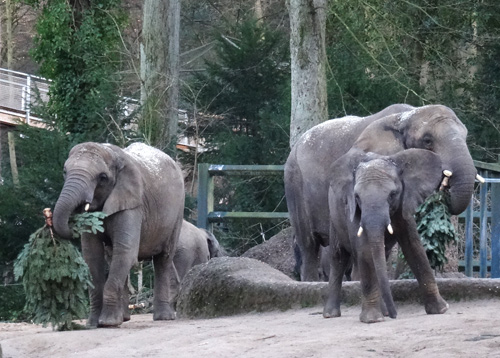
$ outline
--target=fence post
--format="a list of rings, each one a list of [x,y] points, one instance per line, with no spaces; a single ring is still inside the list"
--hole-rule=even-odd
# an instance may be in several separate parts
[[[500,183],[492,183],[491,186],[491,247],[491,278],[500,278]]]
[[[197,226],[200,228],[207,229],[209,228],[208,217],[208,213],[213,211],[214,207],[214,186],[213,177],[209,173],[209,164],[203,163],[198,165],[198,196],[197,211],[198,209]]]
[[[473,208],[474,198],[472,197],[469,205],[466,210],[465,227],[465,275],[468,277],[472,277],[473,273]]]
[[[482,183],[480,189],[480,265],[479,278],[485,278],[487,274],[487,249],[488,251],[487,242],[487,220],[488,222],[487,213],[487,195],[489,183]]]

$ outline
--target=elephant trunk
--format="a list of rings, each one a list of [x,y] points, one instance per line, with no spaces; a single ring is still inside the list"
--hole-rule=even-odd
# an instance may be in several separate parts
[[[372,257],[374,264],[375,272],[379,285],[380,292],[388,312],[390,318],[397,318],[397,311],[393,299],[390,287],[387,271],[385,256],[385,247],[382,239],[382,242],[372,246]]]
[[[68,239],[72,239],[73,235],[72,231],[69,226],[69,219],[71,214],[81,205],[92,201],[93,190],[91,190],[88,184],[89,181],[81,177],[83,176],[74,176],[67,178],[55,206],[53,216],[53,225],[56,233],[63,238]]]
[[[466,209],[470,202],[470,200],[474,190],[474,185],[476,174],[477,172],[471,157],[467,149],[465,151],[465,154],[463,150],[456,150],[452,151],[455,159],[448,162],[449,164],[449,168],[445,166],[443,169],[448,169],[452,171],[452,175],[449,181],[449,188],[450,195],[449,210],[452,215],[457,215],[461,213]]]

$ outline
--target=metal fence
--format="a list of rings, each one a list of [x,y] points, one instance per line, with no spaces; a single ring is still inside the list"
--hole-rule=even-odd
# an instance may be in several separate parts
[[[470,204],[464,214],[460,215],[465,221],[464,259],[459,262],[464,269],[465,274],[470,277],[476,274],[482,278],[488,277],[495,278],[500,278],[500,165],[495,163],[486,163],[474,161],[479,173],[485,178],[485,184],[478,184],[478,189],[472,198]]]
[[[286,219],[289,217],[287,212],[228,212],[214,211],[214,176],[222,176],[227,175],[240,176],[283,175],[284,165],[228,165],[198,164],[198,174],[197,227],[208,229],[211,223],[220,222],[227,218],[238,219],[246,219],[250,218],[255,219]]]
[[[40,100],[44,101],[48,101],[48,91],[50,81],[39,77],[6,69],[0,68],[0,112],[8,115],[23,118],[28,125],[31,120],[41,120],[31,113],[31,107],[37,98],[37,92],[40,96]]]
[[[500,278],[500,164],[474,161],[477,171],[486,179],[484,184],[479,183],[467,210],[459,216],[460,224],[465,227],[462,241],[459,245],[462,249],[460,254],[459,267],[468,277],[475,276],[483,277]],[[212,223],[221,222],[227,219],[285,219],[289,217],[288,212],[226,212],[214,211],[214,176],[233,175],[255,176],[260,175],[283,175],[284,165],[271,165],[267,166],[257,165],[228,165],[198,164],[198,219],[197,223],[198,227],[208,229]]]

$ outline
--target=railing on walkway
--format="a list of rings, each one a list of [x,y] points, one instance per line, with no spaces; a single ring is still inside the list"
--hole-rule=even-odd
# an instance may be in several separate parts
[[[222,176],[226,175],[241,176],[283,175],[284,165],[226,165],[198,164],[198,199],[197,208],[198,214],[197,227],[208,229],[211,224],[217,222],[222,222],[225,218],[280,219],[288,219],[288,212],[228,212],[214,211],[214,176]]]
[[[48,95],[49,81],[40,77],[27,74],[6,69],[0,68],[0,113],[21,118],[28,124],[33,120],[41,120],[37,117],[32,115],[31,111],[31,107],[35,100],[37,91],[40,95],[41,101],[48,101]]]
[[[500,164],[474,161],[475,166],[486,181],[484,184],[478,184],[479,194],[475,193],[467,210],[459,216],[465,223],[464,259],[459,261],[460,266],[467,276],[473,276],[476,271],[480,277],[500,278]],[[233,175],[254,175],[283,175],[283,165],[271,165],[267,166],[257,165],[226,165],[198,164],[198,227],[208,229],[212,223],[221,222],[226,218],[237,219],[285,219],[289,217],[287,212],[226,212],[214,211],[214,176]]]

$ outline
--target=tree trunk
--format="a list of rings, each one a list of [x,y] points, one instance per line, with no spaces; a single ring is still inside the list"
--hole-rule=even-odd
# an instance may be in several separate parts
[[[326,54],[325,43],[326,21],[326,0],[289,0],[288,4],[291,30],[290,39],[291,65],[291,97],[292,101],[291,106],[290,141],[291,148],[302,134],[310,128],[326,120],[328,116],[326,80]]]
[[[12,132],[8,132],[8,142],[9,146],[10,162],[12,175],[14,186],[14,187],[18,188],[19,186],[19,177],[18,173],[16,157],[15,146],[14,134]]]
[[[14,44],[13,37],[13,32],[14,10],[13,8],[15,3],[11,0],[5,0],[5,17],[6,39],[6,59],[7,57],[6,66],[8,69],[12,69],[13,59]]]
[[[177,132],[178,120],[179,74],[179,37],[180,15],[180,0],[145,0],[143,12],[143,23],[141,53],[141,75],[142,79],[141,100],[144,109],[140,125],[140,129],[145,137],[146,141],[174,156]]]

